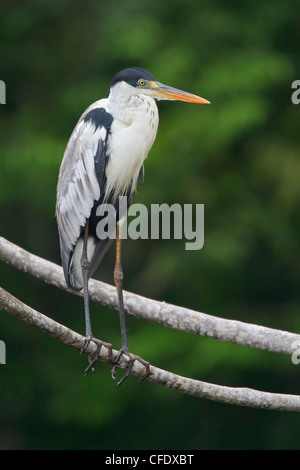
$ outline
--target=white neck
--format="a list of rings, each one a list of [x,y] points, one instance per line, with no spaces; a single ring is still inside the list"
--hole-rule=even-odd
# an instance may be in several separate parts
[[[108,99],[109,103],[109,112],[113,115],[113,119],[109,149],[111,157],[106,170],[107,182],[107,193],[113,190],[116,196],[123,194],[129,184],[133,191],[136,186],[142,165],[154,141],[158,126],[158,110],[154,99],[137,89],[136,90],[125,82],[119,82],[112,88]]]
[[[140,118],[149,110],[153,110],[156,115],[157,113],[157,107],[154,99],[143,91],[134,88],[125,82],[119,82],[112,87],[109,96],[109,101],[113,117],[130,124],[136,119]]]

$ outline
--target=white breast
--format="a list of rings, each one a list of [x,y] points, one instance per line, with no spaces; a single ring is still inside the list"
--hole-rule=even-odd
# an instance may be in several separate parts
[[[113,115],[114,119],[111,128],[111,136],[109,146],[109,152],[110,158],[106,170],[107,184],[106,195],[112,190],[116,197],[123,193],[132,180],[132,189],[134,190],[136,186],[141,167],[152,146],[156,136],[158,125],[158,111],[154,100],[147,96],[133,96],[127,105],[122,115],[118,109],[118,116]]]

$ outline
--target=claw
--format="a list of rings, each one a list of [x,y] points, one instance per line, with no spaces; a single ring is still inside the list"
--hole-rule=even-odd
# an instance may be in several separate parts
[[[97,347],[97,349],[93,357],[93,360],[89,355],[89,360],[90,364],[89,365],[85,370],[84,376],[87,376],[90,371],[94,371],[93,365],[99,360],[101,349],[104,345],[108,350],[108,356],[110,364],[112,361],[112,344],[105,342],[93,337],[88,337],[85,344],[83,350],[82,348],[81,354],[83,354],[86,350],[89,345],[90,341],[92,341],[96,343]]]
[[[132,354],[129,350],[121,349],[118,354],[115,360],[113,361],[112,378],[115,379],[116,370],[116,366],[118,363],[121,357],[125,354],[129,357],[129,361],[126,373],[123,377],[117,384],[116,388],[118,388],[130,375],[135,361],[137,361],[144,365],[145,369],[145,374],[140,380],[141,382],[145,380],[150,374],[150,366],[149,362],[148,362],[136,355]]]
[[[90,343],[90,342],[93,338],[89,336],[86,339],[85,344],[83,348],[80,352],[80,355],[83,355],[86,351]]]

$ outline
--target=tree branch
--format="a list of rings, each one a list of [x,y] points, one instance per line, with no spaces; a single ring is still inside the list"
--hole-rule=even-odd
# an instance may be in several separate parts
[[[295,350],[295,343],[300,341],[300,335],[284,331],[238,321],[225,319],[181,307],[150,299],[128,292],[124,291],[124,300],[126,313],[161,325],[191,333],[241,345],[283,354],[291,355]],[[22,271],[31,275],[49,284],[74,294],[82,296],[82,292],[68,289],[65,283],[62,268],[55,264],[30,253],[0,236],[0,259]],[[89,291],[91,300],[112,308],[118,309],[116,289],[112,286],[102,282],[91,279],[89,283]]]
[[[259,391],[247,388],[235,388],[211,384],[180,376],[153,366],[150,366],[151,375],[146,379],[152,382],[174,390],[198,397],[200,397],[224,403],[266,409],[284,411],[300,411],[300,397],[293,395],[278,394]],[[14,297],[2,288],[0,288],[0,296],[1,308],[14,315],[29,324],[37,327],[46,333],[75,348],[81,350],[85,343],[85,337],[77,333],[28,306]],[[131,374],[143,377],[144,373],[144,368],[139,362],[135,362]],[[99,359],[105,362],[109,362],[108,352],[105,347],[101,349]],[[91,342],[86,352],[87,354],[94,355],[97,349],[95,343]],[[122,357],[118,366],[122,369],[126,369],[128,363],[126,357]],[[113,350],[113,359],[118,353],[118,351]]]

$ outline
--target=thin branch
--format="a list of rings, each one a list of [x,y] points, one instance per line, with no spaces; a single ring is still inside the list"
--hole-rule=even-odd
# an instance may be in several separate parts
[[[283,411],[293,411],[300,412],[300,396],[264,392],[247,388],[235,388],[211,384],[180,376],[158,368],[151,365],[150,368],[151,375],[146,379],[152,382],[173,390],[223,403],[265,409]],[[29,324],[37,327],[46,333],[75,348],[81,350],[85,343],[85,337],[77,333],[28,306],[14,297],[2,288],[0,288],[0,307]],[[139,363],[135,362],[131,373],[142,378],[144,374],[144,367]],[[101,349],[99,360],[109,363],[108,352],[105,347]],[[86,353],[92,355],[96,353],[96,345],[91,341]],[[122,357],[119,366],[122,369],[126,369],[127,363],[126,357]],[[119,351],[113,350],[113,357],[115,358]]]
[[[128,292],[124,291],[125,310],[128,314],[168,327],[199,335],[254,348],[290,355],[295,351],[296,342],[300,343],[300,335],[284,331],[238,321],[225,319],[181,307],[150,299]],[[55,264],[30,253],[0,236],[0,259],[16,268],[60,289],[82,296],[82,292],[69,290],[66,286],[63,274],[62,268]],[[89,286],[90,298],[94,301],[111,308],[118,309],[117,297],[115,288],[100,281],[90,280]]]

